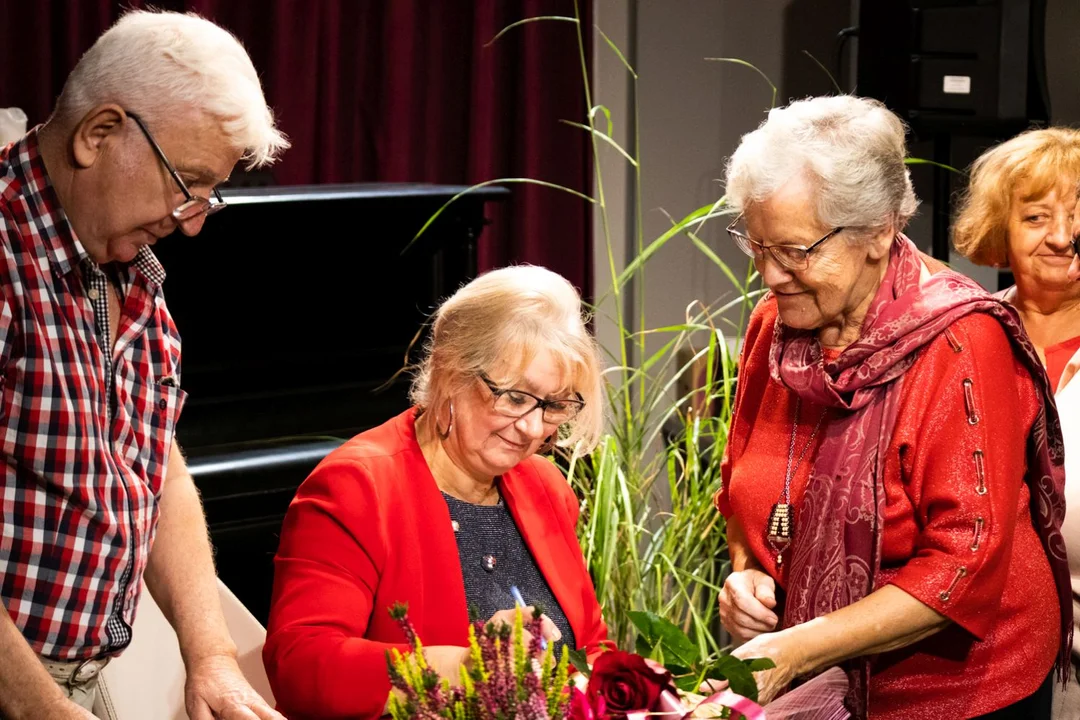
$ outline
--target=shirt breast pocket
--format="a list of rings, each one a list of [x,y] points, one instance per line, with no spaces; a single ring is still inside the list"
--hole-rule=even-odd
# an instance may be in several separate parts
[[[165,382],[155,383],[148,388],[148,403],[144,416],[147,452],[144,469],[146,481],[155,495],[159,493],[168,465],[168,458],[173,445],[176,426],[187,397],[187,393],[167,378]]]

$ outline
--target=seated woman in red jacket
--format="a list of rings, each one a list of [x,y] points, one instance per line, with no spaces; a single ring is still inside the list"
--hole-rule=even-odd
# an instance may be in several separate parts
[[[543,607],[547,640],[596,654],[608,633],[575,534],[579,503],[563,474],[542,453],[554,443],[587,451],[595,445],[602,427],[600,359],[597,345],[584,325],[579,295],[565,279],[543,268],[524,266],[490,271],[463,287],[437,311],[427,352],[412,385],[413,408],[357,436],[325,458],[300,487],[284,522],[279,548],[264,660],[279,707],[291,718],[365,718],[383,715],[390,691],[385,654],[391,648],[408,651],[401,630],[387,610],[398,601],[406,603],[430,665],[456,683],[460,666],[469,663],[467,644],[470,607],[483,618],[512,622],[515,586],[528,606]]]

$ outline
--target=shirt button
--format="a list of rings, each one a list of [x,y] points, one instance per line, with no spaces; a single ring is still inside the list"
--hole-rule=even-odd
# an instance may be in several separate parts
[[[166,399],[161,399],[159,402],[159,408],[164,411],[168,408],[168,403]]]
[[[97,300],[99,296],[99,292],[97,288],[90,288],[88,292],[88,297],[92,300]]]

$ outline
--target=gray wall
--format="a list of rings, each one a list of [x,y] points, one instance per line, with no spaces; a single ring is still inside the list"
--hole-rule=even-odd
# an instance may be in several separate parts
[[[643,191],[643,226],[646,243],[671,226],[663,210],[678,218],[721,197],[724,163],[743,135],[761,122],[771,103],[771,90],[754,71],[737,65],[705,61],[706,57],[738,57],[756,65],[780,87],[778,105],[790,98],[833,91],[830,79],[801,51],[806,50],[836,73],[833,39],[839,29],[855,21],[858,0],[595,0],[597,23],[631,55],[639,75],[638,93]],[[635,299],[645,305],[647,327],[681,322],[687,305],[696,299],[711,302],[733,292],[729,281],[683,237],[674,239],[648,263],[645,282]],[[1080,125],[1080,0],[1048,0],[1048,79],[1051,87],[1053,122]],[[624,69],[602,41],[596,46],[594,82],[597,96],[615,112],[616,136],[630,128],[631,89]],[[604,154],[605,194],[613,219],[611,228],[617,264],[626,260],[634,224],[627,214],[628,168],[611,152]],[[930,226],[929,170],[915,169],[916,188],[924,197],[920,212],[909,229],[911,237],[929,250]],[[706,227],[701,235],[725,262],[740,270],[746,267],[744,257],[730,244],[720,220]],[[606,248],[598,222],[596,226],[596,287],[601,294],[610,284]],[[954,256],[956,267],[996,290],[997,272],[975,267]],[[845,51],[846,69],[837,79],[846,91],[851,89],[855,40]],[[603,316],[597,321],[602,342],[610,348],[615,334]],[[929,156],[930,148],[912,147],[912,154]]]

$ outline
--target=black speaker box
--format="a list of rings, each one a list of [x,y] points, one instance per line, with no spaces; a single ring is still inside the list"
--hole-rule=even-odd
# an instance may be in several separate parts
[[[928,137],[938,133],[1002,136],[1049,119],[1049,101],[1046,81],[1044,39],[1046,0],[862,0],[859,7],[857,94],[880,99],[903,117],[918,136]]]

